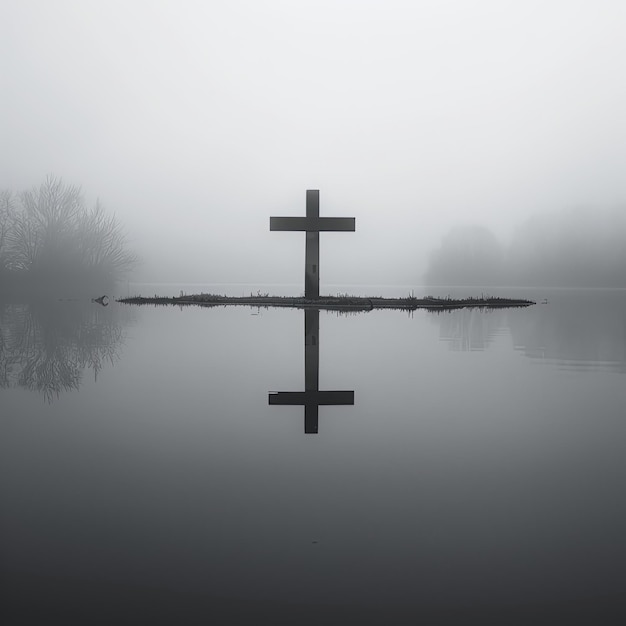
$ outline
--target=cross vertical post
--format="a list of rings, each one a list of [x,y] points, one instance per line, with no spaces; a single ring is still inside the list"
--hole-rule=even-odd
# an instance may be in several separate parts
[[[306,230],[305,257],[305,298],[310,299],[319,298],[319,230],[312,231]],[[319,190],[306,190],[306,214],[307,220],[313,221],[319,219]]]

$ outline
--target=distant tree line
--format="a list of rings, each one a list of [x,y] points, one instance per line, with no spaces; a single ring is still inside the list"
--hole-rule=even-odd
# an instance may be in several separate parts
[[[480,226],[456,227],[444,236],[439,247],[432,252],[428,269],[424,277],[427,285],[486,285],[592,287],[626,287],[626,209],[618,207],[608,210],[575,209],[532,216],[517,228],[509,245],[503,246],[488,228]]]
[[[68,294],[87,292],[97,293],[103,289],[108,289],[135,266],[138,257],[127,249],[126,237],[115,216],[107,215],[99,201],[91,208],[86,207],[79,187],[65,184],[60,178],[48,177],[40,186],[17,194],[8,190],[0,191],[0,285],[3,293],[22,292],[58,291]]]

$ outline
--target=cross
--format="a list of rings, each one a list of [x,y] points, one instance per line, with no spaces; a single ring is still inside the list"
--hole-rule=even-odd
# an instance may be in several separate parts
[[[309,434],[318,434],[318,408],[322,405],[354,405],[354,391],[319,391],[319,309],[305,309],[305,392],[269,392],[269,405],[303,405],[305,410],[305,416],[304,433]]]
[[[355,218],[343,217],[319,217],[319,190],[306,190],[306,217],[270,217],[270,231],[306,231],[305,260],[305,298],[310,299],[319,298],[319,232],[324,231],[332,231],[355,232]]]

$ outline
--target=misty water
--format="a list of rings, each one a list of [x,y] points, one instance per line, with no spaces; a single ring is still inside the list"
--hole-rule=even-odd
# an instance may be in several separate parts
[[[446,313],[378,311],[348,315],[319,312],[319,389],[354,391],[354,405],[320,406],[317,434],[304,434],[304,407],[269,405],[269,392],[304,391],[304,311],[239,307],[133,307],[112,302],[108,307],[76,301],[0,305],[0,499],[0,570],[7,595],[2,609],[14,624],[208,623],[219,615],[222,623],[415,623],[420,617],[465,624],[471,617],[496,623],[551,623],[554,618],[590,621],[620,609],[626,568],[625,521],[626,291],[522,290],[514,294],[539,299],[536,307],[494,311],[462,310]]]

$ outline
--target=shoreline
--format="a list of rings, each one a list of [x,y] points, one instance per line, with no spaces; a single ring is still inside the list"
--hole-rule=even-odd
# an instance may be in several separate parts
[[[403,298],[367,297],[353,296],[321,296],[316,299],[307,299],[303,297],[256,295],[236,297],[211,294],[196,294],[177,297],[150,297],[136,296],[117,299],[116,302],[123,304],[140,305],[217,306],[239,306],[309,308],[352,311],[367,311],[378,309],[415,310],[419,309],[436,310],[448,310],[462,308],[503,308],[535,306],[536,302],[529,300],[494,297],[444,298],[428,296],[422,299],[411,296]]]

